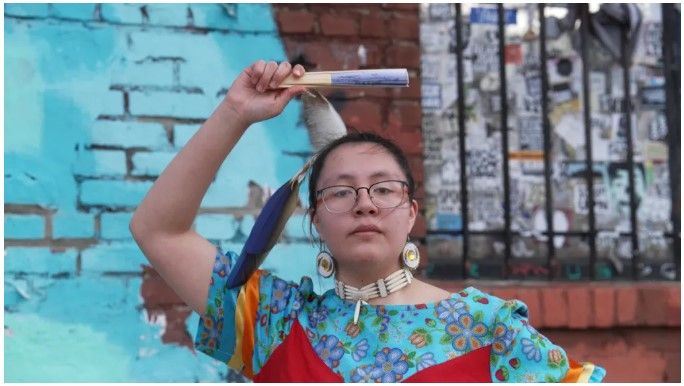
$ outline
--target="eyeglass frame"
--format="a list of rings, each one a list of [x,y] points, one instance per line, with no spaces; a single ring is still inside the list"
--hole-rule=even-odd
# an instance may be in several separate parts
[[[320,189],[315,192],[318,197],[317,202],[322,201],[327,211],[334,214],[346,213],[352,210],[356,205],[358,201],[359,195],[359,190],[366,189],[370,200],[377,208],[382,209],[391,209],[396,208],[403,204],[406,201],[402,198],[401,202],[395,206],[389,207],[382,207],[377,205],[370,193],[373,186],[383,183],[390,182],[399,182],[405,190],[407,198],[410,198],[409,189],[409,185],[407,181],[399,180],[384,180],[372,184],[368,186],[361,186],[357,188],[349,185],[333,185]],[[325,201],[321,195],[324,190],[334,187],[345,187],[350,188],[354,190],[355,194],[354,204],[348,210],[344,211],[337,212],[333,211],[326,205]]]

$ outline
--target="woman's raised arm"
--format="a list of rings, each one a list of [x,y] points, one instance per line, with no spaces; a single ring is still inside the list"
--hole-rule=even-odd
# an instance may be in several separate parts
[[[294,96],[304,91],[304,87],[295,87],[273,90],[283,79],[292,73],[300,77],[305,71],[299,64],[293,68],[288,62],[281,63],[258,61],[241,72],[218,107],[161,174],[136,210],[130,223],[131,233],[150,263],[179,296],[195,311],[204,315],[209,280],[217,248],[191,228],[202,200],[219,168],[242,135],[251,124],[278,115]]]

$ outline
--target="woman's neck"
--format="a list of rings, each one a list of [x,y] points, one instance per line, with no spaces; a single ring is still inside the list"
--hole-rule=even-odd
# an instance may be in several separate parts
[[[378,280],[383,279],[402,268],[397,261],[397,264],[387,265],[374,265],[369,263],[359,264],[352,267],[338,267],[335,279],[344,283],[357,288],[361,288]]]

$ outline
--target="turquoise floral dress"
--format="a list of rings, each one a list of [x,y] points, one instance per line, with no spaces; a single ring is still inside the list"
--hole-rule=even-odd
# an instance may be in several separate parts
[[[484,359],[486,374],[479,375],[494,382],[529,382],[600,381],[606,373],[603,369],[588,362],[582,363],[571,361],[561,347],[555,345],[528,323],[527,306],[518,300],[504,300],[487,294],[473,287],[469,287],[439,302],[428,304],[363,306],[357,325],[353,321],[355,303],[341,300],[332,289],[321,295],[314,293],[311,279],[305,276],[299,283],[287,282],[265,271],[258,270],[243,287],[228,290],[224,284],[231,265],[238,257],[233,253],[225,254],[218,253],[209,287],[207,313],[201,318],[195,343],[199,350],[222,361],[243,374],[258,381],[260,372],[272,374],[280,366],[301,366],[296,361],[288,363],[292,355],[280,353],[277,360],[269,361],[279,349],[290,350],[284,343],[295,329],[303,337],[296,347],[311,351],[311,359],[339,380],[349,382],[402,382],[423,371],[477,354]]]

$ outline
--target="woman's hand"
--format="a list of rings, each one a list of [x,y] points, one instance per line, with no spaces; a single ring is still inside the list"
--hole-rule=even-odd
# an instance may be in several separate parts
[[[280,114],[289,101],[295,96],[305,91],[305,87],[297,86],[281,89],[275,89],[285,78],[291,74],[295,77],[300,77],[305,73],[304,67],[298,64],[293,67],[287,62],[277,63],[273,61],[267,62],[260,60],[243,70],[231,86],[223,102],[235,115],[235,119],[246,128],[253,123],[268,119]]]

